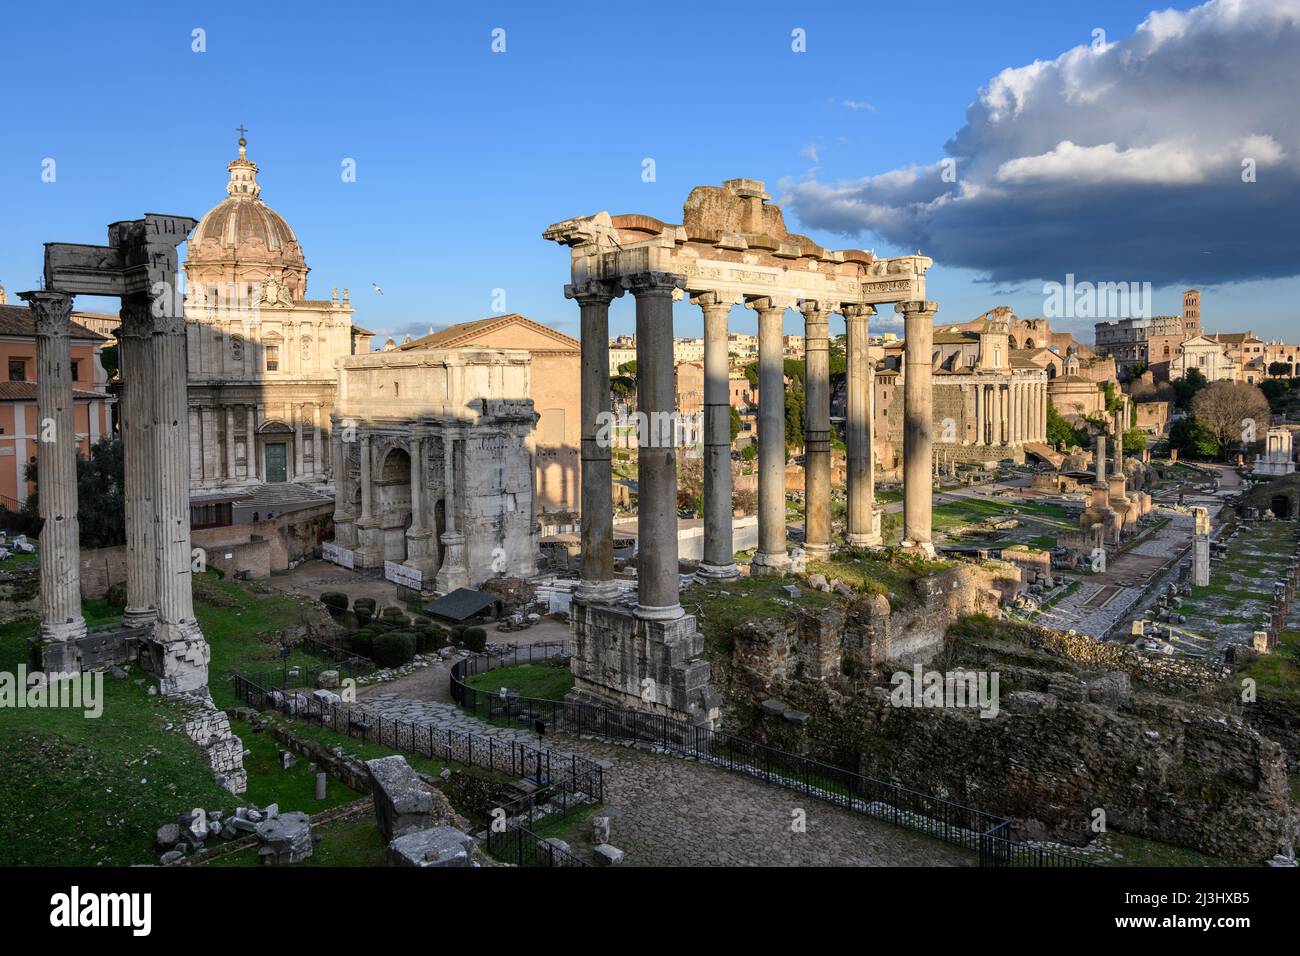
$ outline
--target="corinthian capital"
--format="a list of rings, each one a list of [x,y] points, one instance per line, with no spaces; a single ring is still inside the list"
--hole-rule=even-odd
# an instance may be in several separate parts
[[[68,335],[69,323],[73,300],[72,294],[55,291],[30,291],[20,293],[19,297],[28,303],[35,321],[35,328],[37,336]]]
[[[611,282],[596,280],[587,280],[582,282],[566,284],[564,291],[565,297],[576,300],[580,305],[594,303],[603,303],[607,304],[615,298],[623,296],[624,291],[621,285]]]
[[[657,272],[643,272],[622,277],[622,285],[636,296],[648,295],[655,296],[670,296],[685,288],[686,282],[685,277],[671,273]]]
[[[872,316],[877,315],[877,310],[874,306],[866,304],[861,304],[852,303],[842,305],[839,311],[844,317],[846,321],[863,320],[867,320]]]
[[[938,310],[937,302],[929,300],[914,300],[895,303],[895,313],[904,315],[916,313],[934,315]]]

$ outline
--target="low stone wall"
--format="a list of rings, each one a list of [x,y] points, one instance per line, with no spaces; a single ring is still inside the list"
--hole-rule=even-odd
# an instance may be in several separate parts
[[[1031,628],[1031,645],[1060,655],[1083,666],[1128,673],[1133,679],[1156,688],[1171,690],[1194,690],[1214,687],[1228,680],[1233,673],[1230,667],[1217,661],[1179,656],[1143,653],[1126,644],[1098,641],[1086,635],[1058,631],[1046,628]]]
[[[239,737],[233,734],[227,714],[215,708],[206,691],[178,696],[183,710],[182,730],[202,751],[218,783],[235,795],[245,792],[247,785],[247,774],[242,764],[243,744]]]

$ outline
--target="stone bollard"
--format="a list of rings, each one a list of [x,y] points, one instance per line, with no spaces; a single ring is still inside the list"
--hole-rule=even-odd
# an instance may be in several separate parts
[[[326,799],[327,779],[327,774],[324,772],[319,772],[316,774],[315,787],[315,799],[322,800]]]

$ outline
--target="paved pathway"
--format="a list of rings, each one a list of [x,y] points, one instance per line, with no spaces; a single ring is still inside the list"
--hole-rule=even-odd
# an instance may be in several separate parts
[[[611,843],[628,853],[625,865],[666,866],[976,866],[976,854],[761,781],[691,761],[605,742],[557,735],[557,744],[589,759],[609,761],[612,766],[605,772],[605,804],[611,816]],[[791,832],[794,810],[806,812],[806,832]]]

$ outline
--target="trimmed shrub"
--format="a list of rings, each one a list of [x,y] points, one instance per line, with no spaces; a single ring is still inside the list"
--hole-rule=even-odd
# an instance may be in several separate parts
[[[380,613],[379,618],[386,623],[405,627],[409,625],[410,621],[406,614],[399,608],[392,606],[386,606]]]
[[[349,598],[345,593],[337,592],[326,592],[321,595],[320,600],[326,607],[331,616],[337,617],[348,609],[349,603]]]
[[[359,619],[364,622],[374,616],[376,605],[376,601],[372,598],[360,597],[353,600],[353,611]]]
[[[487,633],[485,629],[481,627],[472,627],[465,630],[462,637],[466,648],[471,651],[476,653],[480,653],[484,651],[486,645]]]
[[[368,628],[363,628],[357,631],[349,633],[344,637],[344,645],[349,652],[368,658],[373,657],[373,642],[376,635]]]
[[[416,653],[416,635],[409,631],[390,631],[375,638],[373,643],[374,649],[373,658],[380,667],[396,667],[409,663]]]

